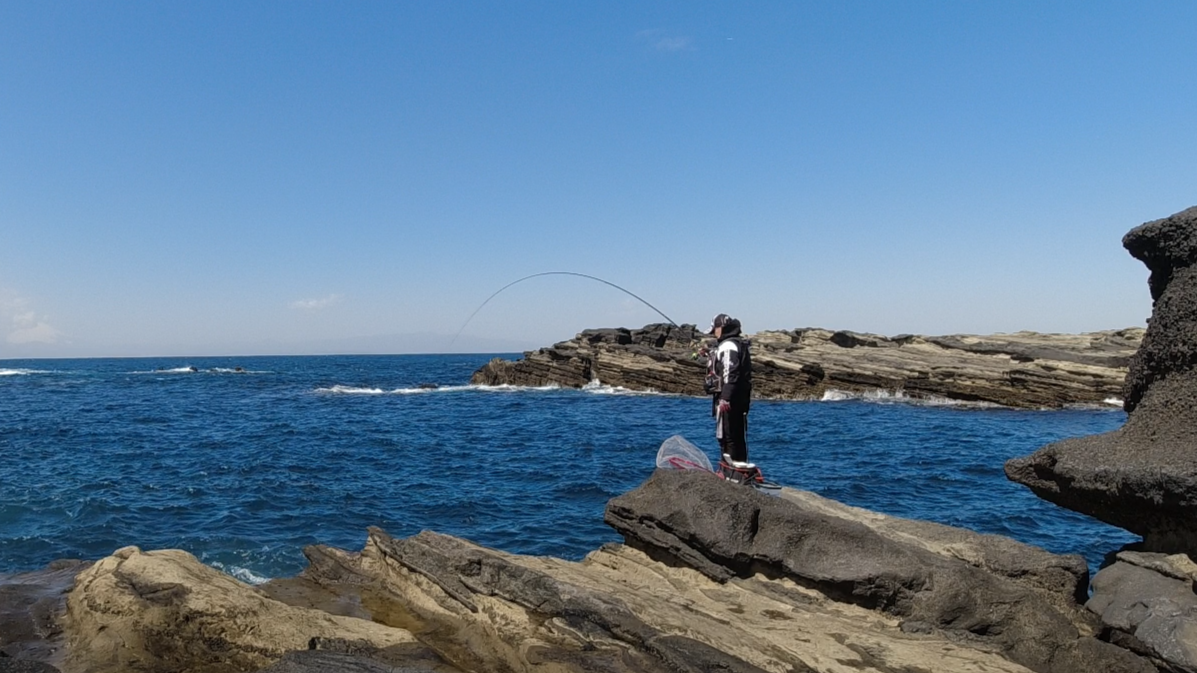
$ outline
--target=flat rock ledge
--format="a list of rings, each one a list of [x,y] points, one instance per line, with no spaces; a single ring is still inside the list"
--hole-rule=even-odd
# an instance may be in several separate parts
[[[886,393],[921,399],[938,399],[1026,408],[1057,408],[1072,405],[1100,405],[1121,397],[1129,361],[1143,339],[1144,329],[1134,328],[1078,334],[1047,334],[1020,332],[1014,334],[930,336],[904,335],[894,337],[810,328],[760,332],[750,336],[754,351],[754,392],[757,398],[786,399],[819,399],[839,393],[856,394]],[[706,361],[695,356],[698,346],[709,338],[693,325],[650,324],[642,329],[592,329],[550,347],[524,353],[523,359],[512,361],[495,358],[472,376],[473,384],[582,387],[595,382],[636,390],[701,396]]]
[[[71,673],[120,671],[318,673],[395,673],[476,671],[559,673],[926,673],[931,672],[1144,673],[1192,669],[1158,666],[1179,640],[1161,634],[1185,625],[1175,619],[1161,627],[1145,626],[1167,606],[1145,617],[1132,609],[1119,611],[1138,588],[1114,581],[1085,608],[1089,571],[1080,556],[1060,556],[1005,538],[869,512],[790,488],[773,498],[706,473],[657,470],[642,486],[610,501],[604,518],[624,536],[624,544],[607,544],[579,562],[509,554],[429,531],[400,540],[372,527],[360,553],[318,545],[304,549],[310,565],[301,575],[253,587],[210,569],[185,552],[123,549],[78,573],[58,621],[68,648],[60,670]],[[1180,587],[1196,568],[1176,558],[1131,558]],[[0,658],[0,671],[53,671],[38,661]]]

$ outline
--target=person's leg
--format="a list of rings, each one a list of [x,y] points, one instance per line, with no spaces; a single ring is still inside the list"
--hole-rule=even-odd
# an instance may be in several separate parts
[[[724,450],[735,462],[747,462],[746,432],[747,414],[739,411],[733,411],[725,415],[727,421],[724,434],[727,444]]]

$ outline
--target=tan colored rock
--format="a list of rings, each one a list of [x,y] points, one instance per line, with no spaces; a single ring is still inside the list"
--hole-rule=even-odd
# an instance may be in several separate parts
[[[757,398],[788,399],[818,399],[828,396],[882,392],[915,398],[932,398],[1033,408],[1102,403],[1120,396],[1130,357],[1143,339],[1144,329],[1134,328],[1078,334],[1045,334],[1030,332],[991,335],[903,336],[892,337],[812,328],[761,332],[749,336],[753,346],[754,393]],[[571,340],[524,354],[524,358],[514,362],[495,359],[474,374],[474,384],[557,385],[580,387],[597,380],[607,385],[701,396],[705,362],[694,354],[706,337],[692,325],[674,326],[657,324],[638,330],[616,329],[586,330]]]
[[[415,642],[409,631],[351,617],[335,616],[316,610],[290,606],[266,597],[262,592],[199,562],[193,555],[177,550],[143,552],[135,547],[124,547],[78,575],[75,588],[69,593],[64,624],[68,642],[67,672],[103,673],[134,670],[167,672],[216,673],[259,670],[289,651],[307,649],[311,638],[345,639],[381,649]]]
[[[374,619],[403,621],[424,643],[464,670],[530,672],[604,671],[608,673],[686,671],[859,673],[865,671],[1027,672],[982,643],[964,641],[941,634],[904,632],[896,619],[864,608],[835,601],[791,581],[757,576],[718,583],[691,569],[669,566],[624,545],[606,545],[580,562],[507,554],[427,531],[407,540],[394,540],[374,528],[364,550],[356,555],[325,547],[308,549],[314,565],[304,574],[334,590],[363,593],[362,604],[375,606]]]

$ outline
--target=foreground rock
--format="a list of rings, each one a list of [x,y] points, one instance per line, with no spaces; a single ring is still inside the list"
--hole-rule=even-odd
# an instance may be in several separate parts
[[[1074,602],[1087,571],[1077,557],[1059,558],[1027,546],[941,527],[939,533],[920,522],[891,522],[888,517],[853,509],[809,495],[796,497],[791,491],[779,499],[753,493],[744,499],[735,486],[700,473],[659,471],[640,488],[610,501],[606,519],[632,543],[659,558],[681,562],[720,582],[758,574],[795,583],[839,601],[874,610],[897,619],[909,631],[927,631],[958,642],[999,651],[1010,660],[1036,671],[1153,671],[1154,666],[1127,651],[1095,638],[1098,624]]]
[[[1110,640],[1152,659],[1164,670],[1197,671],[1197,598],[1192,584],[1197,576],[1197,566],[1188,556],[1130,552],[1117,554],[1117,561],[1099,572],[1093,580],[1094,594],[1086,606],[1100,617],[1107,628]]]
[[[373,652],[415,645],[415,640],[409,632],[364,620],[283,604],[232,578],[202,564],[185,552],[174,550],[144,552],[128,546],[79,574],[69,595],[64,623],[70,650],[63,670],[99,673],[136,670],[211,673],[258,670],[278,660],[291,650],[306,650],[315,643],[351,644],[359,650]]]
[[[918,398],[937,398],[1031,408],[1058,407],[1073,404],[1101,404],[1112,397],[1120,397],[1129,359],[1143,338],[1143,329],[1128,329],[1072,335],[1023,333],[977,336],[965,335],[930,337],[908,335],[890,338],[878,335],[816,329],[760,332],[752,336],[754,365],[754,392],[761,398],[796,399],[820,398],[833,392],[864,393],[883,391]],[[494,359],[473,375],[472,383],[486,384],[585,386],[594,380],[629,389],[700,395],[705,363],[693,355],[706,336],[690,325],[656,324],[640,330],[614,329],[586,330],[573,339],[531,352],[516,362]]]
[[[1030,456],[1009,461],[1005,468],[1009,478],[1029,486],[1039,497],[1141,535],[1145,551],[1197,554],[1197,207],[1144,225],[1128,232],[1122,244],[1151,270],[1149,285],[1154,303],[1152,316],[1140,349],[1133,357],[1125,384],[1125,408],[1130,413],[1125,426],[1111,433],[1053,443]]]
[[[89,565],[80,561],[65,560],[53,562],[46,570],[8,575],[0,574],[0,672],[54,670],[53,666],[62,665],[65,644],[59,617],[65,608],[66,595],[72,586],[77,573]]]

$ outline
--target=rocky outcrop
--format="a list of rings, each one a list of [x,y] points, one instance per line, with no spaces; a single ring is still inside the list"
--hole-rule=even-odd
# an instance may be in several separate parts
[[[1154,668],[1129,652],[1095,638],[1097,624],[1076,604],[1077,584],[1087,574],[1077,558],[1052,559],[1050,554],[1010,541],[995,545],[983,535],[926,530],[923,525],[888,522],[880,515],[856,512],[810,495],[796,497],[791,491],[779,499],[749,492],[699,472],[659,471],[641,487],[609,502],[606,521],[624,534],[629,543],[663,560],[684,564],[719,582],[759,575],[791,582],[837,600],[893,616],[908,630],[935,633],[956,641],[999,650],[1009,659],[1035,671],[1150,671]],[[910,533],[931,532],[924,541]]]
[[[1146,264],[1151,272],[1149,285],[1155,305],[1141,348],[1132,358],[1125,384],[1125,408],[1130,413],[1124,427],[1106,434],[1062,441],[1045,447],[1029,456],[1007,462],[1006,476],[1029,487],[1040,497],[1143,536],[1144,551],[1197,554],[1197,297],[1197,208],[1192,208],[1168,218],[1147,223],[1129,232],[1122,242],[1131,254]]]
[[[288,651],[308,649],[314,638],[355,644],[373,649],[400,648],[416,643],[408,631],[357,618],[333,615],[319,610],[290,606],[267,597],[259,591],[198,562],[192,555],[176,550],[143,552],[135,547],[125,547],[80,573],[69,595],[64,623],[68,641],[68,656],[63,670],[99,673],[138,670],[167,672],[218,673],[259,670],[284,656]]]
[[[399,541],[374,528],[362,553],[353,554],[323,547],[308,550],[313,565],[304,575],[328,592],[360,595],[362,605],[374,607],[376,620],[402,622],[441,656],[464,670],[508,671],[707,672],[758,673],[762,671],[834,672],[863,671],[893,672],[949,670],[1027,671],[981,644],[975,647],[927,630],[901,628],[897,620],[859,606],[839,602],[789,580],[755,576],[716,581],[689,568],[668,565],[625,545],[607,545],[578,564],[551,558],[515,556],[483,548],[459,539],[428,532]]]
[[[1103,403],[1111,397],[1120,397],[1129,359],[1143,338],[1143,329],[1128,329],[1071,335],[1024,332],[983,336],[962,335],[934,337],[907,335],[894,337],[818,329],[767,331],[752,335],[755,395],[759,398],[816,399],[833,392],[860,393],[883,391],[919,398],[937,398],[1031,408]],[[617,329],[586,330],[571,340],[524,354],[520,361],[493,360],[473,375],[474,384],[583,387],[595,380],[629,389],[700,395],[706,361],[696,355],[697,349],[708,337],[691,325],[655,324],[639,330]]]
[[[824,673],[966,671],[1021,673],[1147,673],[1188,669],[1172,664],[1189,603],[1153,604],[1148,615],[1131,603],[1141,583],[1102,579],[1087,611],[1077,601],[1086,597],[1088,569],[1079,556],[1059,556],[1005,538],[879,514],[787,488],[774,498],[703,472],[659,470],[640,487],[609,502],[605,519],[625,536],[625,544],[607,544],[580,562],[509,554],[429,531],[399,540],[373,527],[360,553],[315,545],[304,550],[311,564],[300,576],[251,587],[205,566],[184,552],[123,549],[78,573],[60,619],[68,645],[64,673],[135,670],[216,673],[262,670],[271,673],[395,672],[688,673]],[[1124,558],[1178,583],[1197,575],[1197,567],[1181,558],[1131,554]],[[29,659],[11,665],[0,657],[0,671],[52,671]]]

